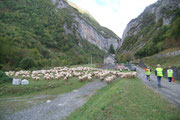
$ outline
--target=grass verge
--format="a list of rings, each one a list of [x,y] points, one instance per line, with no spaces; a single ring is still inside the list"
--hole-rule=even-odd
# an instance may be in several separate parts
[[[83,64],[81,65],[73,65],[70,67],[87,67],[96,68],[97,66],[97,64]]]
[[[41,79],[38,81],[34,81],[36,80],[29,79],[30,84],[28,85],[13,85],[10,83],[1,84],[0,87],[0,97],[15,97],[24,96],[29,95],[27,96],[36,95],[46,94],[54,95],[69,92],[75,89],[77,89],[79,88],[88,82],[90,82],[87,80],[81,83],[77,77],[73,77],[66,81],[64,79],[56,80],[47,80]]]
[[[71,114],[67,119],[68,120],[179,120],[180,118],[180,111],[178,110],[172,105],[165,100],[159,95],[146,87],[139,79],[122,79],[107,86],[101,89],[93,96],[90,99],[85,105]]]
[[[167,68],[169,66],[178,66],[176,67],[180,66],[180,61],[179,63],[180,57],[180,55],[176,55],[178,56],[163,57],[159,57],[153,56],[144,58],[143,60],[145,63],[147,65],[152,67],[152,69],[155,69],[157,65],[158,64],[162,64],[160,65],[164,68]]]

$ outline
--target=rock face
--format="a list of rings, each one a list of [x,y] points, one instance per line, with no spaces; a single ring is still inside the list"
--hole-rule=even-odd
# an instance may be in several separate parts
[[[159,21],[161,18],[162,20],[162,24],[165,25],[169,25],[171,22],[174,16],[170,14],[166,14],[164,13],[168,10],[169,11],[177,9],[179,6],[180,8],[180,1],[178,0],[158,0],[157,2],[145,8],[145,9],[142,14],[141,14],[136,18],[130,21],[125,29],[123,33],[122,39],[122,43],[125,39],[125,38],[135,35],[137,35],[138,34],[141,29],[142,31],[144,21],[146,21],[148,20],[147,16],[151,16],[151,18],[155,23]],[[140,37],[136,39],[138,39],[143,36],[138,36]]]
[[[56,5],[56,8],[62,8],[60,9],[64,8],[67,8],[68,6],[68,4],[62,0],[52,0],[53,4]]]
[[[167,52],[163,54],[159,54],[155,56],[157,57],[166,57],[173,56],[180,55],[180,50],[178,50],[171,52]]]
[[[93,27],[88,24],[83,20],[79,18],[75,18],[75,19],[78,23],[78,32],[82,38],[86,39],[91,43],[97,45],[100,49],[105,50],[109,50],[110,45],[112,44],[114,47],[114,49],[117,49],[119,46],[120,39],[119,38],[115,38],[111,37],[107,38],[104,37],[96,31]],[[106,34],[108,34],[107,32]]]
[[[115,65],[117,62],[115,58],[115,54],[111,54],[107,56],[104,58],[104,63],[105,65],[110,64]]]
[[[75,12],[72,12],[71,15],[75,21],[75,22],[72,23],[70,28],[68,30],[66,23],[64,25],[64,30],[66,34],[72,34],[78,38],[86,39],[87,40],[91,43],[98,46],[101,50],[103,50],[108,51],[111,44],[112,44],[115,50],[120,47],[121,43],[122,43],[120,38],[116,35],[113,33],[114,34],[113,36],[111,35],[107,32],[102,29],[96,28],[98,26],[94,26],[92,22],[88,20],[82,14],[80,15]],[[63,0],[52,0],[53,3],[56,7],[56,9],[62,9],[67,8],[72,6],[69,5]]]

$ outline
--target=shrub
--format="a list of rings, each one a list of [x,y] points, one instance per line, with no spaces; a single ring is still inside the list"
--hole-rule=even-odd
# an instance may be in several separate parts
[[[31,58],[27,57],[23,59],[20,61],[20,67],[24,69],[29,69],[35,67],[35,65],[36,65],[34,60]]]
[[[123,57],[123,61],[128,62],[129,65],[129,62],[134,60],[134,57],[131,52],[127,51],[128,52],[124,53]]]
[[[3,71],[0,71],[0,84],[4,83],[11,82],[12,78],[8,77]]]

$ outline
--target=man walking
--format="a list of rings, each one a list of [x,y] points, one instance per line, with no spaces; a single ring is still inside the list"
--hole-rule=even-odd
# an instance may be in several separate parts
[[[155,69],[155,74],[157,77],[158,87],[161,87],[161,77],[163,77],[163,67],[162,69],[160,64],[158,64],[156,70]]]
[[[168,81],[171,82],[172,80],[173,75],[173,71],[169,65],[168,69],[169,68],[167,71]]]
[[[150,70],[148,66],[146,70],[145,68],[146,72],[146,79],[150,81],[150,80],[151,68]]]

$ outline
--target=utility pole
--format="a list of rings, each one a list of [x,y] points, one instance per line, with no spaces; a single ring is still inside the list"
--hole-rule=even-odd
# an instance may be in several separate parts
[[[91,55],[91,68],[92,66],[92,53]]]
[[[105,57],[104,55],[103,64],[105,64],[104,59],[105,61]]]

